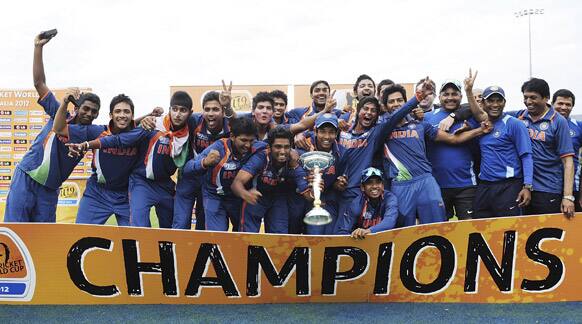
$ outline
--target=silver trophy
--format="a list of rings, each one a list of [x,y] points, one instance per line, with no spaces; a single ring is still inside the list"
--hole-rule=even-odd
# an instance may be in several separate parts
[[[314,196],[314,208],[309,211],[304,218],[304,222],[309,225],[325,225],[332,222],[332,217],[328,211],[321,207],[321,202],[320,198],[321,194],[320,185],[322,178],[321,172],[332,165],[334,161],[333,155],[329,153],[317,151],[312,152],[308,152],[301,155],[300,160],[301,165],[306,169],[312,171],[314,174],[314,180],[312,185]]]

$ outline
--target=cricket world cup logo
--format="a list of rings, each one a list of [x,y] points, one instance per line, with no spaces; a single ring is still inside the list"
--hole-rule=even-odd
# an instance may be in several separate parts
[[[24,243],[17,234],[8,228],[0,227],[0,301],[30,301],[33,297],[36,280],[35,271],[31,256]]]

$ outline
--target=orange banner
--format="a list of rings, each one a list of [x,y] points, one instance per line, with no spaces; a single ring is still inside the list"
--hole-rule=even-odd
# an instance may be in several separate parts
[[[543,215],[454,222],[418,226],[393,230],[370,236],[363,240],[355,240],[347,236],[302,236],[209,232],[60,224],[3,224],[0,228],[0,300],[4,303],[56,304],[228,304],[316,302],[437,302],[512,303],[582,301],[582,281],[577,277],[582,271],[582,214],[570,221],[559,215]]]

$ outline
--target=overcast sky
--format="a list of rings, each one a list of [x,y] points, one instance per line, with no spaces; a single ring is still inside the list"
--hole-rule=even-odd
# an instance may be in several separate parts
[[[528,33],[528,17],[516,18],[514,12],[529,8],[544,8],[544,15],[531,16],[533,75],[548,80],[552,92],[566,87],[582,98],[582,2],[572,1],[323,1],[309,0],[281,1],[158,1],[150,5],[143,1],[3,1],[0,28],[3,37],[0,88],[32,88],[32,68],[33,38],[40,31],[57,27],[59,34],[45,47],[45,70],[49,87],[85,86],[93,88],[105,103],[106,109],[98,121],[107,121],[108,102],[117,93],[126,93],[132,97],[137,107],[136,114],[141,114],[158,105],[168,107],[170,85],[199,85],[220,84],[220,79],[233,80],[235,84],[307,84],[317,79],[325,79],[333,83],[353,83],[359,74],[367,73],[377,81],[388,77],[397,82],[414,82],[428,74],[439,84],[446,78],[464,79],[470,66],[479,70],[477,86],[500,85],[506,90],[509,108],[522,108],[520,86],[529,76]],[[582,103],[575,108],[575,113],[582,113]]]

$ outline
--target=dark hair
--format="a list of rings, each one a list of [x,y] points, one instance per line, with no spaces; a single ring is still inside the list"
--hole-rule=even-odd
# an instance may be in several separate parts
[[[240,118],[231,119],[229,122],[231,134],[236,137],[242,135],[252,135],[257,137],[257,129],[252,119],[248,117],[238,117]]]
[[[387,85],[394,85],[395,83],[395,82],[389,79],[383,79],[377,86],[377,90],[376,95],[379,97],[382,86]]]
[[[557,99],[557,97],[571,98],[572,100],[572,106],[576,105],[575,104],[575,96],[570,90],[566,89],[558,89],[553,95],[552,101],[552,105],[554,104]]]
[[[294,141],[294,135],[286,128],[281,126],[277,126],[269,130],[268,135],[267,141],[270,146],[272,146],[276,139],[280,138],[289,140],[291,147],[293,147]]]
[[[401,85],[399,84],[395,84],[384,91],[382,98],[382,103],[387,106],[388,96],[392,94],[398,92],[402,95],[404,100],[406,101],[407,99],[406,92],[405,88]]]
[[[356,109],[356,119],[355,117],[354,125],[358,125],[359,113],[360,111],[363,106],[367,103],[373,103],[379,111],[380,107],[380,104],[377,98],[373,96],[366,96],[359,100]]]
[[[270,96],[273,98],[278,98],[282,99],[285,103],[286,106],[288,103],[288,98],[286,93],[280,90],[277,89],[270,92]]]
[[[364,80],[368,80],[372,81],[374,89],[376,86],[374,80],[369,76],[365,74],[361,74],[357,79],[353,87],[353,90],[355,94],[356,92],[360,82],[361,82]]]
[[[217,101],[220,103],[219,97],[219,93],[215,91],[210,91],[205,94],[202,101],[202,109],[206,104],[207,102],[212,101]]]
[[[317,80],[311,84],[309,93],[311,94],[313,93],[313,89],[319,84],[322,83],[327,86],[328,89],[331,89],[329,83],[327,81],[323,80]]]
[[[536,78],[531,78],[531,79],[523,83],[521,90],[522,93],[527,92],[533,92],[537,93],[543,97],[548,98],[550,98],[550,89],[548,84],[545,80]]]
[[[416,90],[416,88],[420,85],[426,81],[426,79],[421,79],[416,83],[415,88],[415,92]],[[435,82],[431,79],[429,79],[429,82],[432,86],[435,91],[436,91],[436,86]]]
[[[120,94],[114,97],[113,97],[110,103],[110,113],[112,113],[115,106],[118,104],[123,102],[129,105],[133,115],[134,111],[134,105],[130,97],[129,97],[124,94]]]
[[[78,101],[79,106],[84,105],[82,104],[86,101],[89,101],[95,104],[96,104],[98,109],[100,108],[100,99],[96,94],[92,93],[82,93],[79,98]]]
[[[184,91],[176,91],[172,96],[170,102],[170,106],[182,106],[187,108],[191,110],[193,105],[192,103],[192,99],[189,94]]]
[[[254,111],[256,107],[256,105],[260,102],[268,101],[273,106],[274,106],[274,102],[273,99],[269,93],[267,92],[261,91],[263,92],[259,92],[253,97],[252,104],[252,110]]]

